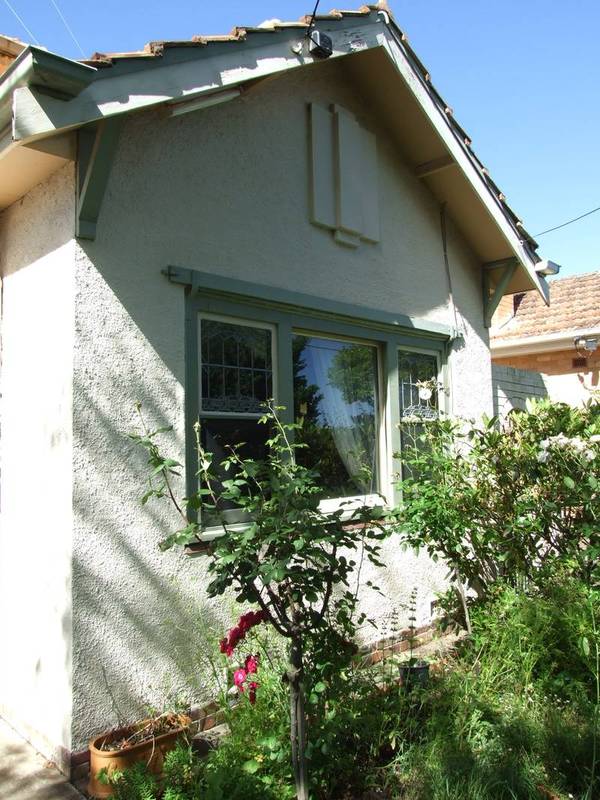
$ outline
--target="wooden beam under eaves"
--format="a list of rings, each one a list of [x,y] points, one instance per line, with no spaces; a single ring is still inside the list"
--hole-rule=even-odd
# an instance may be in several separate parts
[[[423,178],[436,173],[454,165],[456,163],[452,157],[448,154],[443,156],[423,163],[414,168],[414,173],[416,177]]]
[[[517,268],[518,264],[517,260],[514,258],[495,262],[497,269],[502,271],[492,293],[491,288],[490,271],[489,264],[485,265],[482,271],[483,293],[484,319],[484,324],[486,328],[490,328],[492,324],[492,318]]]
[[[124,117],[119,116],[104,120],[91,128],[85,128],[79,131],[77,162],[77,187],[78,191],[77,204],[76,235],[80,238],[94,240],[96,235],[96,227],[118,142]]]

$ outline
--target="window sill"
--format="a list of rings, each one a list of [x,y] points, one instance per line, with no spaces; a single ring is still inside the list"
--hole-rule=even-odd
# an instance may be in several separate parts
[[[202,533],[199,541],[188,544],[184,550],[184,554],[192,558],[204,555],[208,555],[214,542],[226,534],[220,525],[214,527],[206,528]],[[345,510],[340,519],[344,522],[351,519],[354,511],[360,506],[354,505]],[[244,531],[247,527],[249,523],[238,523],[227,526],[231,529],[237,531]],[[355,529],[360,527],[365,523],[354,521],[344,525],[344,529]],[[382,513],[389,509],[389,505],[384,503],[380,505],[376,503],[366,503],[371,507],[380,506]],[[385,524],[384,517],[380,519],[371,520],[375,524]],[[329,509],[325,508],[321,510],[332,511],[336,508]],[[377,496],[380,502],[382,498]]]

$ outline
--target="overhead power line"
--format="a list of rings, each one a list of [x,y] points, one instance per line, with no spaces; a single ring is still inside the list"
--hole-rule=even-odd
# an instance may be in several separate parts
[[[39,45],[40,43],[39,41],[25,23],[13,7],[8,0],[4,0],[5,4],[21,25],[27,33],[30,38],[34,43]]]
[[[50,2],[56,11],[58,15],[63,23],[70,36],[76,45],[80,52],[83,58],[85,58],[85,53],[67,21],[57,4],[54,0],[50,0]]]
[[[554,231],[567,226],[584,218],[596,212],[600,211],[600,206],[593,209],[568,221],[539,233],[534,234],[535,237],[538,237]]]

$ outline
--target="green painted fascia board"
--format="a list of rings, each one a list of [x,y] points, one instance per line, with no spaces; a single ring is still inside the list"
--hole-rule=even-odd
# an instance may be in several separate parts
[[[265,285],[175,266],[170,266],[163,272],[171,282],[190,287],[192,291],[200,290],[204,293],[231,298],[238,302],[277,308],[285,308],[309,313],[311,317],[319,316],[342,319],[371,328],[375,327],[415,336],[426,334],[433,339],[446,340],[452,338],[452,329],[444,324],[412,317],[374,309]]]
[[[0,77],[0,130],[11,123],[12,95],[15,89],[26,86],[35,86],[40,89],[55,93],[64,97],[75,97],[96,77],[97,69],[31,45],[22,51],[12,64]]]
[[[55,90],[71,97],[77,96],[95,77],[98,72],[95,68],[30,45],[20,54],[0,78],[0,97],[20,86],[35,86]]]
[[[33,76],[30,84],[41,88],[45,88],[62,93],[69,97],[75,97],[97,76],[97,69],[59,55],[45,51],[35,47],[30,47],[33,60]]]

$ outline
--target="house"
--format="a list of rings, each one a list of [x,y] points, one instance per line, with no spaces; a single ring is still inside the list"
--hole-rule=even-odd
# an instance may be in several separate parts
[[[187,486],[193,486],[196,461],[190,426],[200,417],[207,446],[216,450],[241,438],[259,452],[263,443],[256,422],[262,400],[273,394],[289,419],[305,417],[332,502],[371,495],[393,501],[393,476],[400,468],[398,422],[421,407],[474,417],[492,409],[488,324],[503,294],[534,290],[547,300],[547,288],[535,243],[509,207],[384,3],[288,23],[275,20],[226,35],[150,43],[140,52],[100,54],[79,62],[28,45],[0,78],[0,261],[2,273],[2,467],[0,563],[0,714],[66,771],[96,732],[137,714],[143,701],[159,704],[169,690],[210,691],[196,657],[231,619],[232,609],[204,598],[205,561],[156,547],[176,523],[167,506],[139,504],[147,480],[144,458],[126,438],[140,426],[134,405],[140,401],[149,426],[174,425],[163,445],[184,462]],[[395,606],[419,583],[419,622],[428,618],[433,593],[444,585],[446,569],[388,544],[389,568],[379,582]],[[380,619],[389,608],[379,597],[365,599],[365,611]],[[417,383],[426,379],[443,388],[426,401]]]
[[[591,393],[600,390],[600,271],[552,280],[549,285],[551,302],[549,308],[531,291],[503,298],[495,314],[490,332],[490,341],[493,364],[499,367],[509,367],[522,373],[515,373],[517,381],[530,385],[535,395],[535,384],[543,386],[543,393],[557,401],[578,405],[590,399]]]

